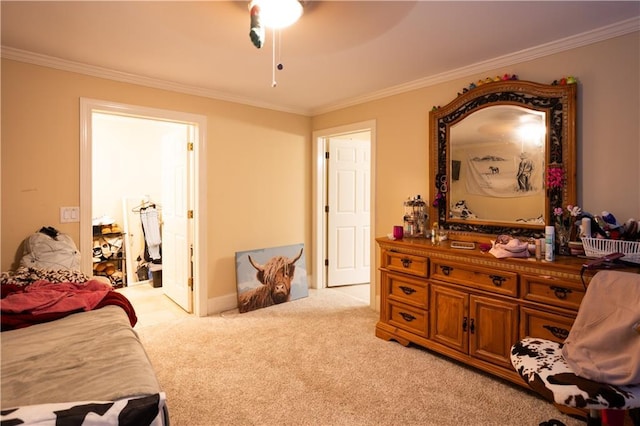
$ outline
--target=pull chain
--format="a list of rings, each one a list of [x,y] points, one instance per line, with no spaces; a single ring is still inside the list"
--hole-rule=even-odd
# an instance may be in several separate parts
[[[272,87],[276,87],[277,85],[275,74],[276,67],[275,60],[275,49],[276,51],[275,44],[275,40],[276,30],[272,28]]]
[[[277,82],[275,76],[276,70],[282,70],[283,66],[281,62],[281,33],[279,29],[276,34],[276,29],[272,29],[272,87],[277,87]],[[276,66],[276,38],[278,39],[277,42],[278,46],[277,51],[277,56],[278,58]]]

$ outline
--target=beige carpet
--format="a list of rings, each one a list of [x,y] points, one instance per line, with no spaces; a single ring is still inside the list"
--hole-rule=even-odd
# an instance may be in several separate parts
[[[434,425],[535,425],[556,417],[569,425],[585,425],[581,421],[562,415],[550,404],[522,389],[421,349],[384,341],[375,337],[374,330],[378,315],[362,301],[330,289],[310,291],[310,297],[243,314],[233,311],[205,318],[185,317],[169,322],[137,328],[167,396],[172,425]]]

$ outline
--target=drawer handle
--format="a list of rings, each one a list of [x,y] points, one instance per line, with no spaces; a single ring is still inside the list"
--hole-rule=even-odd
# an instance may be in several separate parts
[[[490,275],[490,279],[491,278],[494,285],[498,287],[501,287],[503,282],[506,281],[506,278],[496,275]]]
[[[554,291],[555,296],[559,299],[563,300],[567,298],[567,294],[571,293],[572,291],[573,290],[561,287],[551,286],[550,289]]]
[[[449,276],[453,268],[449,266],[441,265],[440,267],[442,271],[442,272],[445,276]]]
[[[400,314],[403,318],[405,321],[410,322],[416,319],[416,317],[410,314],[402,312],[400,312]]]
[[[411,295],[412,293],[416,292],[416,290],[412,288],[404,286],[400,286],[399,288],[407,295]]]
[[[408,268],[411,265],[412,261],[411,259],[407,258],[402,258],[401,261],[404,268]]]
[[[564,340],[568,337],[569,333],[569,331],[563,328],[561,328],[549,325],[545,325],[542,327],[546,329],[557,338]]]

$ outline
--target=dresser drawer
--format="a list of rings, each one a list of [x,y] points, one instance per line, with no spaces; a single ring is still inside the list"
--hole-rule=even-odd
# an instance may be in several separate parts
[[[522,291],[522,297],[526,300],[542,303],[548,305],[571,309],[577,311],[585,294],[585,291],[581,283],[564,281],[560,279],[548,276],[539,276],[521,275]]]
[[[518,277],[516,273],[502,271],[491,269],[486,269],[472,265],[459,264],[454,262],[436,260],[432,260],[431,267],[431,278],[446,282],[459,284],[477,289],[481,289],[508,296],[518,297]]]
[[[540,311],[526,307],[521,307],[520,338],[531,337],[537,337],[546,339],[561,343],[566,339],[575,320],[574,317]]]
[[[393,273],[382,273],[382,279],[386,281],[383,288],[387,289],[388,295],[388,299],[415,306],[416,307],[426,309],[428,305],[428,294],[426,281],[413,278],[404,275]]]
[[[428,259],[425,257],[406,254],[401,253],[388,250],[384,250],[382,253],[382,259],[381,263],[382,267],[392,271],[396,271],[422,277],[428,277]]]
[[[389,324],[424,337],[428,337],[428,318],[427,311],[414,307],[405,304],[388,301],[388,317],[387,321]]]

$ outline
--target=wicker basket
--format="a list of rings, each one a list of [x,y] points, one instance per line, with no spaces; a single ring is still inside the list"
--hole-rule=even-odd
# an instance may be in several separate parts
[[[640,263],[640,242],[591,238],[582,238],[583,245],[586,257],[601,257],[611,253],[621,252],[626,256],[621,260],[627,260]]]

